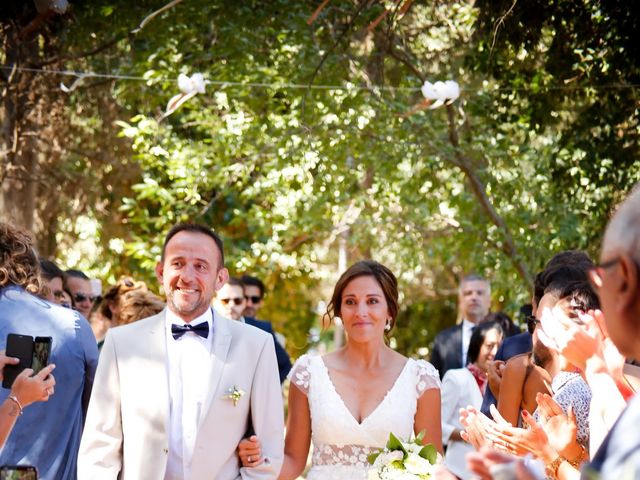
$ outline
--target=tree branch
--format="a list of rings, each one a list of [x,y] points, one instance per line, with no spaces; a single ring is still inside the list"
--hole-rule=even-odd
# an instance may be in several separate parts
[[[447,110],[450,142],[454,148],[455,159],[451,162],[461,170],[467,178],[471,187],[472,191],[478,200],[482,208],[489,217],[494,225],[502,231],[504,237],[504,241],[502,247],[502,251],[509,257],[522,278],[527,282],[530,289],[533,284],[532,279],[527,267],[520,257],[511,233],[503,218],[497,212],[487,195],[485,186],[482,182],[473,168],[471,159],[464,155],[460,147],[458,133],[455,122],[455,110],[452,105],[448,105]]]
[[[103,44],[91,50],[70,55],[57,56],[43,61],[32,66],[35,68],[40,68],[64,60],[75,60],[95,55],[109,48],[117,43],[127,37],[127,35],[122,34],[115,37]],[[142,20],[138,27],[129,31],[128,35],[134,35],[140,32],[153,18],[167,10],[182,2],[184,0],[173,0],[161,8],[153,12]]]

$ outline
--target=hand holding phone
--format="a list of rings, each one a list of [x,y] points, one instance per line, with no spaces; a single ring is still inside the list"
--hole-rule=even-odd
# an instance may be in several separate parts
[[[2,386],[5,388],[11,388],[18,375],[27,368],[31,368],[33,370],[32,374],[37,374],[48,364],[51,351],[52,341],[51,337],[32,337],[28,335],[23,335],[11,333],[7,335],[6,352],[6,356],[19,361],[7,360],[2,373]]]
[[[31,369],[25,369],[15,380],[10,393],[17,398],[23,408],[37,401],[47,401],[54,392],[55,378],[51,373],[56,365],[50,364],[44,368],[38,373],[32,376],[33,373]]]

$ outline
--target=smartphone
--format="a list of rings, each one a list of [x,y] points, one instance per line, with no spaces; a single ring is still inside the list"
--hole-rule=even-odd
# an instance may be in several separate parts
[[[34,371],[34,375],[40,372],[45,367],[48,365],[51,351],[52,341],[52,337],[43,337],[37,336],[34,341],[32,361],[31,367]]]
[[[0,466],[0,480],[38,480],[38,475],[36,467],[32,466]]]
[[[10,389],[17,376],[25,369],[31,367],[33,358],[34,344],[33,337],[28,335],[24,335],[9,333],[7,337],[5,356],[14,357],[20,360],[19,364],[13,365],[5,365],[3,373],[3,380],[2,384],[3,388]]]

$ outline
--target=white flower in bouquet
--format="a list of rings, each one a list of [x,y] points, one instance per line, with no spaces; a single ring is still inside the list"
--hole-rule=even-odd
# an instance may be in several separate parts
[[[395,451],[383,452],[378,455],[374,462],[374,467],[381,467],[386,465],[390,465],[397,461],[402,461],[404,457],[403,452],[399,450],[393,450]]]
[[[435,470],[435,465],[438,459],[438,453],[433,445],[421,445],[425,433],[421,432],[413,442],[402,442],[391,432],[386,447],[378,453],[371,454],[368,459],[371,466],[368,472],[368,480],[427,480],[431,478]]]
[[[407,471],[415,475],[429,475],[433,473],[435,467],[426,459],[418,455],[419,454],[410,453],[404,461],[404,465]]]

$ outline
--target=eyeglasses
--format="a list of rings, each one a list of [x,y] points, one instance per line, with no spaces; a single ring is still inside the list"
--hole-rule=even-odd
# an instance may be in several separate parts
[[[78,293],[73,296],[74,300],[76,303],[80,303],[84,302],[88,300],[92,303],[96,300],[97,297],[92,295],[87,295],[82,293]]]
[[[219,298],[220,302],[224,305],[228,305],[231,301],[232,303],[233,301],[234,305],[239,306],[244,303],[245,299],[246,298],[241,297],[237,297],[235,298]]]
[[[249,301],[254,304],[260,303],[262,299],[262,297],[258,296],[245,296],[245,298],[248,302]]]
[[[620,261],[620,257],[618,257],[603,263],[595,266],[588,271],[588,277],[592,285],[596,290],[601,288],[603,284],[603,275],[605,270],[614,266]]]
[[[536,317],[532,315],[528,315],[526,318],[527,328],[529,333],[532,334],[537,326],[540,322]]]

